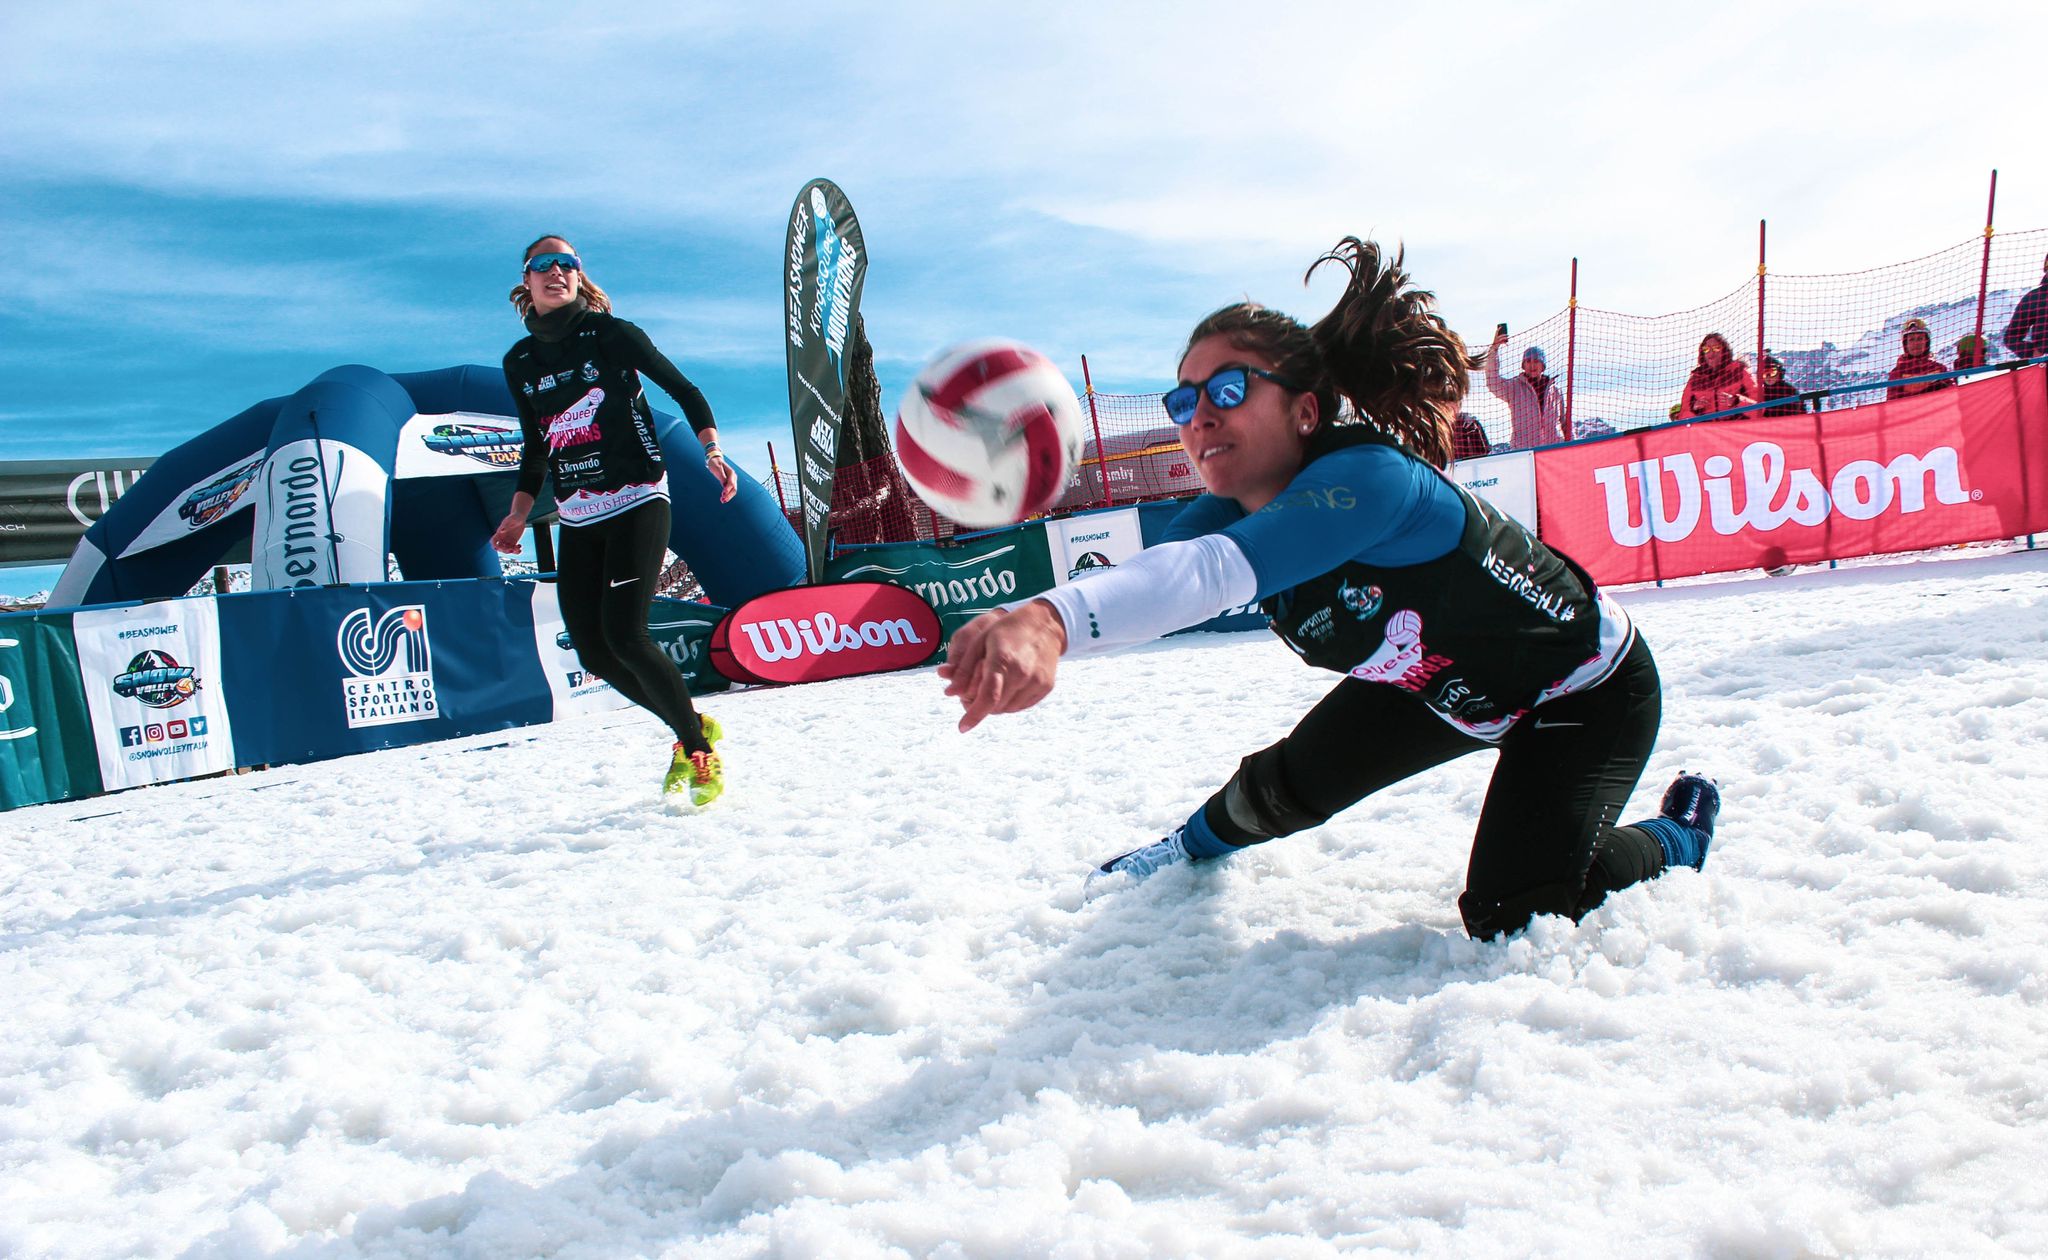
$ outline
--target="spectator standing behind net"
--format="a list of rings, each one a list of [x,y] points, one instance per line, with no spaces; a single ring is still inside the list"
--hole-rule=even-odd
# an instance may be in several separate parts
[[[1759,374],[1761,393],[1758,401],[1777,403],[1760,412],[1765,416],[1802,415],[1809,411],[1806,402],[1799,398],[1797,388],[1785,381],[1781,361],[1767,354],[1761,362]]]
[[[1500,368],[1500,357],[1507,341],[1506,334],[1497,332],[1485,358],[1485,380],[1489,391],[1508,405],[1511,419],[1510,438],[1507,449],[1527,449],[1570,440],[1571,435],[1564,423],[1562,394],[1547,372],[1547,359],[1540,346],[1530,346],[1523,353],[1521,375],[1505,380]]]
[[[1746,364],[1735,356],[1727,339],[1719,332],[1709,332],[1700,343],[1696,368],[1689,375],[1674,419],[1689,419],[1742,407],[1757,401],[1757,388]]]
[[[2007,349],[2019,358],[2031,358],[2048,354],[2048,258],[2044,258],[2044,276],[2042,284],[2024,296],[2016,308],[2002,338]]]
[[[1453,462],[1484,457],[1492,453],[1491,443],[1479,421],[1468,412],[1461,410],[1456,415],[1451,430],[1451,453]]]
[[[1913,318],[1906,321],[1901,336],[1902,352],[1886,379],[1895,381],[1947,372],[1947,366],[1930,355],[1931,338],[1925,320]],[[1889,386],[1885,397],[1890,400],[1936,391],[1954,385],[1953,379]]]

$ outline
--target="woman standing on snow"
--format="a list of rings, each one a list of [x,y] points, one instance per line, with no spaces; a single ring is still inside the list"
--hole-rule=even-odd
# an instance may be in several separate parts
[[[610,299],[588,276],[571,244],[557,235],[538,238],[523,251],[523,280],[509,295],[530,333],[505,355],[504,370],[521,422],[524,445],[517,488],[508,514],[493,535],[494,547],[515,553],[544,476],[552,475],[561,525],[556,589],[565,626],[583,667],[668,724],[676,738],[663,788],[666,798],[701,808],[722,793],[722,767],[713,746],[723,734],[714,720],[696,714],[680,671],[650,640],[648,617],[671,526],[667,474],[639,374],[643,372],[678,402],[703,445],[707,466],[722,484],[721,502],[737,493],[737,476],[722,458],[712,411],[700,392],[635,325],[612,316]]]
[[[1402,270],[1375,245],[1347,237],[1326,257],[1351,273],[1335,309],[1312,328],[1251,302],[1222,308],[1195,327],[1164,405],[1210,491],[1179,514],[1163,542],[1108,572],[981,616],[954,634],[941,675],[965,709],[960,728],[1034,705],[1053,689],[1059,657],[1145,641],[1257,598],[1275,630],[1307,663],[1347,675],[1283,740],[1244,759],[1232,779],[1167,838],[1104,863],[1096,874],[1145,878],[1165,865],[1225,857],[1241,848],[1319,825],[1377,790],[1469,753],[1493,747],[1500,755],[1477,829],[1459,907],[1468,932],[1483,939],[1523,929],[1535,914],[1584,915],[1611,892],[1681,864],[1699,867],[1711,839],[1719,795],[1707,779],[1682,774],[1665,795],[1661,816],[1620,828],[1614,824],[1646,764],[1660,720],[1660,683],[1650,651],[1624,614],[1575,563],[1445,477],[1451,424],[1476,362]],[[1349,401],[1365,423],[1336,423],[1340,399]]]

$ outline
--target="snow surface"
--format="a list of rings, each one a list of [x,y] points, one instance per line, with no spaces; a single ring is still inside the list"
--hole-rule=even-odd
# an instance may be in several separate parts
[[[728,731],[729,794],[705,815],[670,817],[656,803],[666,737],[637,712],[0,815],[0,1253],[18,1256],[1302,1256],[1389,1251],[1426,1255],[1985,1256],[2048,1250],[2048,552],[1952,552],[1921,562],[1624,592],[1665,671],[1666,725],[1632,817],[1683,767],[1716,773],[1727,800],[1709,864],[1624,892],[1580,925],[1550,918],[1505,944],[1468,941],[1453,904],[1491,757],[1481,754],[1390,790],[1321,829],[1079,905],[1086,866],[1175,825],[1245,754],[1282,734],[1331,683],[1265,635],[1192,636],[1068,666],[1048,703],[963,737],[931,671],[709,698]]]

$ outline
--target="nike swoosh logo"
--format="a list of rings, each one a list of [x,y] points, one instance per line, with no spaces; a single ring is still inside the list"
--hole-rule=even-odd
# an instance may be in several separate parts
[[[615,588],[632,583],[638,580],[636,577],[618,581],[613,581],[609,583],[610,587]]]
[[[1583,727],[1584,723],[1574,722],[1563,722],[1538,720],[1533,724],[1535,729],[1547,729],[1569,727]]]

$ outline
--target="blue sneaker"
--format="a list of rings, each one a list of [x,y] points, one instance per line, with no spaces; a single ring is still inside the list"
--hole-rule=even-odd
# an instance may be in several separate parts
[[[1696,870],[1702,869],[1712,838],[1720,803],[1718,788],[1710,779],[1687,772],[1680,774],[1668,788],[1661,805],[1659,816],[1634,825],[1653,837],[1659,845],[1667,867],[1688,866]]]
[[[1191,861],[1183,840],[1182,831],[1177,829],[1174,833],[1151,844],[1106,861],[1089,874],[1083,890],[1084,902],[1110,890],[1115,883],[1107,877],[1126,875],[1131,882],[1143,881],[1164,868]]]
[[[1660,806],[1660,815],[1701,831],[1711,840],[1720,805],[1720,796],[1716,784],[1708,778],[1688,772],[1682,772],[1667,789]]]

